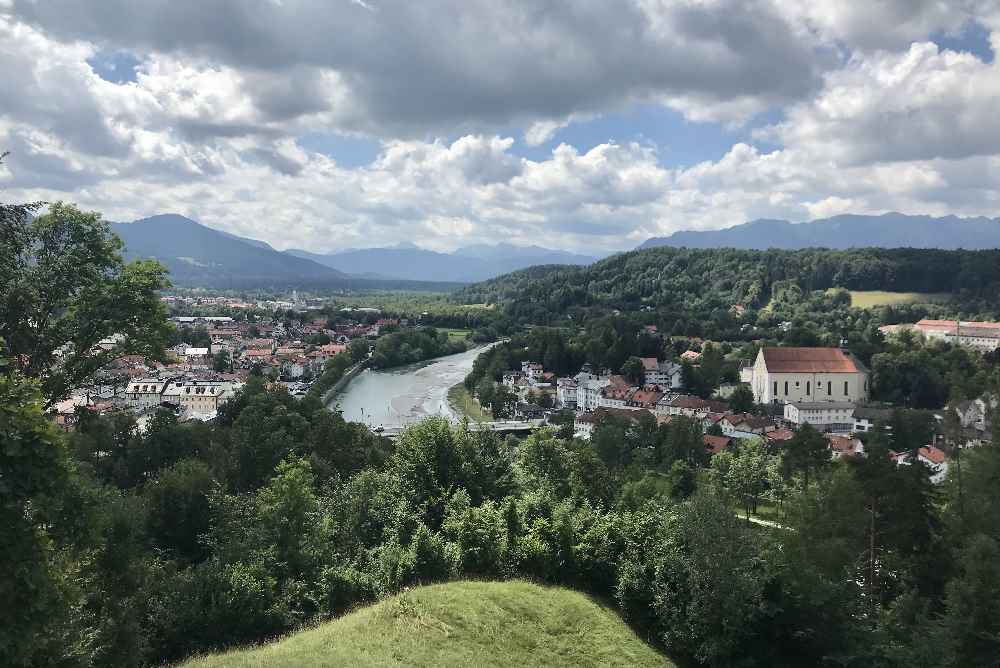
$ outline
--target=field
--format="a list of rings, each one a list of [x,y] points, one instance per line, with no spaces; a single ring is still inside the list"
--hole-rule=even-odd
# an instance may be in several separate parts
[[[182,664],[186,668],[244,668],[265,666],[318,667],[415,666],[675,666],[668,659],[639,639],[617,614],[578,592],[515,581],[511,582],[460,582],[416,588],[309,630],[303,631],[268,645],[201,657]]]
[[[448,397],[449,403],[454,411],[461,416],[465,416],[474,421],[486,421],[493,420],[490,411],[482,408],[474,399],[465,387],[463,383],[459,383],[450,388],[448,392]]]
[[[449,340],[453,341],[458,340],[465,340],[467,336],[472,332],[468,329],[441,328],[437,328],[439,332],[445,332],[448,334]]]
[[[946,293],[927,293],[905,292],[875,291],[850,291],[852,307],[865,309],[888,305],[920,303],[935,303],[948,301],[950,296]]]

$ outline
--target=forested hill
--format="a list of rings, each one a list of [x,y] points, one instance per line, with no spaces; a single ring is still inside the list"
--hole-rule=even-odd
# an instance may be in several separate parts
[[[996,302],[1000,289],[1000,250],[952,251],[929,249],[880,249],[763,251],[727,249],[695,249],[664,247],[640,250],[613,256],[588,267],[536,267],[466,287],[454,295],[460,302],[497,304],[510,315],[526,321],[543,323],[574,308],[603,307],[632,311],[645,307],[678,312],[707,314],[718,308],[727,309],[735,304],[758,309],[784,290],[810,291],[838,287],[854,290],[883,290],[957,294],[967,301]]]

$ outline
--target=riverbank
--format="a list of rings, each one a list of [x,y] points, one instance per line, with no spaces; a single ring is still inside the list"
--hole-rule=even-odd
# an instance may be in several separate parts
[[[452,409],[459,418],[467,417],[469,419],[475,421],[491,421],[492,417],[491,413],[488,409],[484,409],[475,399],[467,389],[463,383],[458,383],[450,388],[447,394],[449,404]]]

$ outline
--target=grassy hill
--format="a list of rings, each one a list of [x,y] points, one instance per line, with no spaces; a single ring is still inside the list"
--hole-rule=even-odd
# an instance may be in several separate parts
[[[675,665],[637,637],[615,613],[577,592],[515,581],[498,583],[480,582],[458,582],[417,588],[327,623],[264,646],[197,658],[184,664],[184,668],[238,668],[256,666],[322,667],[329,666],[654,666],[669,667]]]

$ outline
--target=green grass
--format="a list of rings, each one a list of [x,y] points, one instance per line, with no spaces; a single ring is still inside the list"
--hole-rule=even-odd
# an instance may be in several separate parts
[[[473,421],[492,421],[492,415],[488,409],[483,409],[479,403],[478,404],[466,388],[463,383],[458,383],[450,388],[447,395],[450,404],[452,408],[458,415],[467,417]]]
[[[439,332],[446,332],[450,340],[465,340],[472,330],[466,329],[444,328],[437,328]]]
[[[197,658],[183,664],[186,668],[244,668],[266,666],[308,667],[429,666],[656,666],[669,667],[675,665],[640,639],[616,613],[578,592],[517,581],[509,582],[460,582],[416,588],[338,619],[267,645]]]
[[[875,291],[850,291],[852,307],[867,309],[885,305],[924,303],[934,303],[948,301],[950,296],[946,293],[927,293],[905,292]]]

